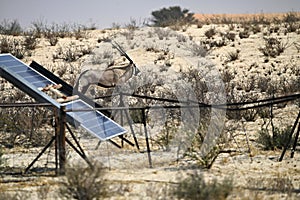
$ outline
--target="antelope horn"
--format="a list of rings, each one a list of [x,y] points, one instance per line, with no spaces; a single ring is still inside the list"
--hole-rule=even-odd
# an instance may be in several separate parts
[[[131,64],[135,63],[133,61],[128,55],[121,47],[117,42],[113,41],[111,41],[111,43],[113,46],[114,47],[121,53],[121,55],[126,57],[130,62]]]

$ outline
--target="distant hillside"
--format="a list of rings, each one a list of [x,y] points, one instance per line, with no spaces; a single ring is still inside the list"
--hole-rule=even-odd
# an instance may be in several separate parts
[[[276,19],[281,20],[290,13],[259,13],[257,14],[195,14],[194,17],[200,21],[204,21],[208,22],[217,21],[221,22],[228,21],[240,22],[245,21],[249,21],[255,19],[264,19],[269,20]],[[298,18],[300,18],[300,12],[291,12],[292,14]]]

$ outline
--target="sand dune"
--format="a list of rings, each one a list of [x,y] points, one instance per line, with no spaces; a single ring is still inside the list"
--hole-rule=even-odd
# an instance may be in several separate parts
[[[288,14],[286,13],[258,13],[254,14],[194,14],[194,17],[200,21],[211,21],[215,19],[221,20],[222,19],[231,20],[237,22],[249,21],[255,19],[263,19],[270,20],[277,19],[281,20]],[[300,16],[300,12],[293,12],[296,16]]]

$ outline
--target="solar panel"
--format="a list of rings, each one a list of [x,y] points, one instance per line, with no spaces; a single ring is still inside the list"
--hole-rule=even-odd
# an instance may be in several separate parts
[[[44,77],[44,76],[27,66],[23,63],[17,60],[11,56],[7,55],[0,57],[0,65],[6,66],[9,71],[20,76],[23,79],[34,85],[36,87],[44,87],[47,85],[51,84],[55,84],[55,83]]]
[[[37,88],[44,87],[48,84],[55,84],[54,82],[48,79],[41,74],[31,68],[24,63],[13,56],[9,54],[0,54],[0,75],[4,78],[9,81],[23,91],[35,99],[40,102],[46,103],[50,103],[59,108],[60,104],[43,92]]]
[[[67,110],[73,109],[77,110],[79,109],[88,110],[92,111],[67,112],[67,120],[73,125],[80,125],[90,133],[97,137],[101,140],[106,140],[119,135],[123,134],[127,131],[118,124],[100,112],[92,109],[90,105],[82,99],[77,100],[62,104],[57,102],[51,97],[38,89],[43,88],[49,85],[56,85],[56,83],[16,58],[9,54],[0,54],[0,75],[6,79],[37,100],[37,101],[50,103],[58,108],[65,104]]]
[[[70,102],[62,104],[65,105],[67,110],[75,110],[75,112],[67,112],[67,115],[71,116],[73,119],[80,123],[80,127],[81,126],[88,131],[97,137],[101,140],[106,140],[119,135],[123,134],[127,131],[126,130],[118,124],[98,111],[94,110],[92,110],[92,107],[81,100],[77,100]],[[83,111],[77,111],[79,110],[85,110]],[[91,111],[86,111],[89,110]]]

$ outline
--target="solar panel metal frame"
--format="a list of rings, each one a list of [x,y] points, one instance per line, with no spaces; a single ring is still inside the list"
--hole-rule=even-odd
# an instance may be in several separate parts
[[[39,80],[45,80],[53,84],[57,84],[56,83],[26,64],[21,61],[10,54],[0,54],[0,75],[13,84],[21,90],[28,94],[39,102],[44,103],[49,103],[53,105],[58,108],[61,108],[61,106],[67,106],[70,104],[78,102],[82,102],[87,108],[91,109],[90,112],[94,112],[96,118],[98,121],[98,116],[100,116],[107,120],[120,129],[120,131],[107,137],[102,137],[86,125],[79,120],[76,116],[76,112],[73,112],[73,114],[70,112],[67,113],[67,121],[75,127],[79,125],[86,129],[87,131],[101,140],[104,141],[123,134],[127,132],[124,128],[100,112],[101,111],[92,110],[94,108],[82,99],[77,100],[62,104],[59,103],[55,100],[40,90],[27,79],[21,76],[17,73],[12,70],[12,67],[6,66],[4,61],[1,60],[1,57],[8,56],[12,60],[20,63],[26,67],[31,70],[39,76],[35,76],[42,78]],[[101,129],[99,130],[105,132],[106,130]],[[19,66],[18,64],[15,68]]]

